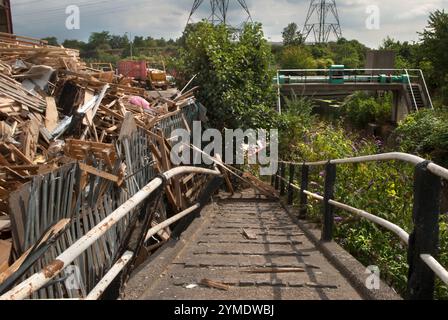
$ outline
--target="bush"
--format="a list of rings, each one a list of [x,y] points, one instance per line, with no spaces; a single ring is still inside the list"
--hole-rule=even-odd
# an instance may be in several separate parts
[[[303,46],[289,46],[284,49],[280,56],[280,61],[281,68],[286,69],[313,69],[317,68],[317,62],[313,57],[310,51],[307,47]]]
[[[444,166],[448,166],[448,110],[444,108],[434,110],[430,109],[423,109],[418,112],[410,114],[399,126],[395,132],[397,139],[400,143],[400,147],[403,152],[412,153],[416,153],[432,159],[440,164]]]
[[[206,22],[201,22],[189,28],[182,40],[183,46],[180,51],[180,57],[177,63],[182,78],[188,79],[197,74],[194,84],[201,86],[196,98],[207,107],[210,124],[217,129],[230,128],[270,128],[273,124],[275,117],[275,91],[273,85],[274,74],[270,67],[273,61],[271,50],[263,34],[261,24],[246,24],[236,42],[235,36],[229,28],[223,25],[215,26]]]
[[[382,124],[387,122],[390,120],[392,112],[392,95],[387,93],[384,97],[376,98],[369,94],[364,92],[358,92],[348,97],[344,102],[341,110],[344,117],[357,128],[365,128],[370,123],[377,123]]]

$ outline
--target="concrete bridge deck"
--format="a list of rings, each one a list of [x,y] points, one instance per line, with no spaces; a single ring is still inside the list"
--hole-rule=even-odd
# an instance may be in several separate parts
[[[271,201],[250,191],[227,198],[222,198],[204,209],[200,218],[195,220],[179,241],[174,240],[135,273],[128,284],[125,294],[125,299],[160,300],[334,300],[356,300],[366,298],[326,257],[316,245],[312,235],[316,231],[304,230],[280,203]],[[335,252],[349,264],[348,269],[358,270],[365,279],[365,268],[340,249],[336,244]],[[205,279],[227,285],[229,290],[220,290],[200,283]],[[247,232],[245,237],[243,229]]]

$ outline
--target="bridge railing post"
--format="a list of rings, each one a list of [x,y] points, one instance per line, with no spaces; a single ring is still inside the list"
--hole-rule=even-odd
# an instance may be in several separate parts
[[[281,165],[281,173],[280,190],[280,196],[284,196],[286,191],[285,190],[285,186],[286,168],[286,164],[283,162]]]
[[[336,165],[329,162],[326,166],[325,171],[325,187],[323,213],[324,218],[323,225],[322,237],[322,241],[329,242],[333,240],[334,218],[334,207],[328,202],[334,199],[334,190],[336,179]]]
[[[279,170],[275,173],[274,178],[274,186],[275,190],[279,190],[279,183],[280,181],[279,176],[280,172],[278,171],[282,169],[280,167]]]
[[[288,194],[288,199],[287,201],[288,205],[292,205],[293,204],[294,196],[294,190],[292,186],[294,182],[295,174],[295,165],[291,163],[289,167],[289,175]]]
[[[309,180],[309,166],[305,165],[303,165],[301,171],[301,179],[300,202],[299,219],[303,219],[304,221],[307,217],[308,209],[308,197],[305,193],[305,190],[308,190]]]
[[[441,188],[441,178],[431,173],[427,167],[430,162],[426,161],[418,165],[415,170],[414,181],[414,203],[413,214],[414,230],[410,236],[408,252],[409,274],[408,279],[407,298],[411,300],[434,300],[435,278],[435,274],[424,262],[421,258],[421,254],[429,254],[436,258],[438,253],[439,241],[439,224],[440,210]]]

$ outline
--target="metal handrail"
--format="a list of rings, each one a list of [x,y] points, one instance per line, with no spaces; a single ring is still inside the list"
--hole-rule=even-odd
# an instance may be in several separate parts
[[[433,102],[430,94],[429,91],[426,81],[425,77],[422,70],[420,69],[416,70],[419,71],[421,76],[421,78],[423,82],[428,99],[432,109],[434,109]]]
[[[182,174],[204,174],[218,176],[222,173],[217,169],[213,170],[196,167],[178,167],[164,173],[163,177],[157,177],[153,180],[96,226],[85,235],[79,239],[70,247],[60,255],[40,272],[35,274],[1,296],[0,300],[20,300],[25,299],[48,283],[60,273],[86,250],[98,240],[112,227],[116,224],[146,199],[155,191],[163,185],[164,180],[170,180],[175,177]]]
[[[418,156],[406,153],[392,152],[393,153],[388,153],[356,157],[314,162],[305,162],[299,163],[283,161],[279,161],[278,163],[291,164],[300,166],[304,165],[309,166],[322,166],[328,164],[350,164],[370,162],[387,161],[401,161],[409,163],[415,165],[425,162],[426,160]],[[428,165],[428,169],[434,174],[448,181],[448,169],[440,166],[434,163],[430,162]]]
[[[407,76],[409,88],[411,92],[414,104],[414,106],[417,111],[419,110],[416,100],[414,92],[412,87],[412,83],[411,82],[409,73],[407,69],[405,71]]]
[[[410,236],[406,231],[397,225],[391,222],[362,210],[342,203],[331,199],[328,203],[334,206],[345,211],[350,212],[383,227],[388,230],[394,233],[401,239],[404,244],[408,245]],[[429,255],[421,255],[421,258],[433,271],[444,283],[448,285],[448,272],[433,256]],[[315,193],[313,193],[307,190],[303,190],[306,195],[311,197],[321,202],[324,202],[324,197]],[[278,175],[275,176],[287,183],[290,186],[299,191],[303,191],[299,186],[289,183],[286,179]]]
[[[330,204],[343,210],[353,213],[379,225],[380,225],[396,234],[406,245],[409,241],[409,234],[405,230],[398,226],[382,218],[378,217],[363,210],[332,200],[330,200]],[[317,200],[323,202],[325,198],[315,193],[313,193],[307,190],[302,190],[305,194]],[[280,176],[276,176],[281,179],[287,183],[293,188],[299,191],[302,189],[298,186],[290,183]]]
[[[405,244],[409,245],[410,236],[407,232],[397,225],[357,208],[352,207],[334,200],[327,195],[327,187],[325,197],[311,192],[293,184],[291,177],[289,181],[282,176],[285,174],[285,165],[309,167],[310,166],[327,166],[339,164],[351,164],[378,161],[403,161],[414,165],[417,167],[423,165],[434,175],[443,179],[448,180],[448,169],[442,167],[415,155],[403,153],[386,153],[384,154],[372,155],[325,161],[299,163],[280,161],[278,163],[282,164],[281,176],[275,174],[277,187],[277,179],[282,179],[282,189],[285,181],[291,188],[301,191],[305,195],[313,198],[328,205],[353,213],[379,225],[396,234]],[[441,279],[444,283],[448,285],[448,272],[431,254],[420,254],[419,257],[432,271],[435,275]],[[291,195],[288,199],[289,204],[293,204]]]

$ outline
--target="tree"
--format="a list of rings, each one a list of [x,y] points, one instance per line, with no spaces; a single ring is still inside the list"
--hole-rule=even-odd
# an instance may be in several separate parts
[[[305,40],[303,35],[302,34],[298,29],[298,27],[296,23],[291,23],[286,27],[285,27],[282,33],[283,39],[283,44],[286,46],[296,46],[304,44]]]
[[[448,86],[446,83],[448,80],[448,13],[438,10],[430,14],[428,25],[422,33],[420,33],[422,44],[421,48],[423,56],[433,64],[433,72],[430,76],[430,83],[433,88],[439,88],[444,103],[448,103]]]
[[[200,22],[186,32],[183,36],[182,41],[184,45],[180,50],[180,58],[177,62],[179,71],[183,73],[185,80],[196,74],[195,85],[199,85],[201,89],[196,97],[207,107],[211,126],[218,129],[229,128],[269,128],[272,124],[275,102],[275,92],[273,86],[273,79],[274,75],[270,67],[273,59],[270,47],[264,37],[261,25],[250,23],[245,25],[236,42],[235,36],[228,27],[223,25],[215,26],[207,22]]]
[[[64,40],[63,44],[62,42],[63,47],[73,49],[82,50],[85,48],[86,44],[85,42],[74,39],[66,39],[68,40]]]
[[[99,46],[103,46],[107,45],[110,46],[110,42],[112,38],[112,37],[108,31],[104,31],[100,32],[94,32],[90,34],[88,45],[94,48]]]
[[[58,41],[56,37],[45,37],[47,38],[43,38],[42,40],[47,41],[49,45],[54,46],[59,46],[59,45]]]
[[[313,57],[310,51],[307,47],[303,46],[292,46],[284,48],[280,56],[280,64],[283,69],[313,69],[317,67],[317,62]]]
[[[112,49],[123,49],[129,47],[130,44],[129,39],[127,36],[112,35],[110,38],[109,43]]]
[[[334,55],[334,59],[335,63],[344,65],[348,68],[358,68],[363,67],[367,50],[367,48],[356,40],[348,40],[344,38],[340,38],[336,43],[331,44]]]

